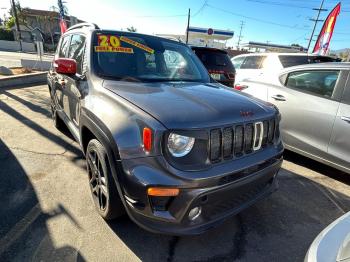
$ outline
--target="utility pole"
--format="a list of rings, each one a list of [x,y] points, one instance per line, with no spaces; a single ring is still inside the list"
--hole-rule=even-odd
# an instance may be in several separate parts
[[[188,11],[188,19],[187,23],[186,38],[186,44],[188,44],[188,37],[189,33],[190,19],[190,8]]]
[[[244,21],[240,21],[240,31],[237,44],[237,49],[238,51],[242,38],[243,38],[242,31],[245,24]]]
[[[317,18],[315,19],[310,19],[310,20],[315,22],[314,25],[311,36],[309,40],[307,49],[309,53],[311,43],[313,39],[316,27],[319,21],[320,22],[324,21],[325,20],[319,19],[319,18],[322,11],[327,11],[327,9],[323,9],[324,0],[322,0],[321,3],[320,7],[318,8],[313,8],[313,10],[318,11],[317,16]]]
[[[18,35],[20,47],[21,52],[22,50],[21,34],[20,27],[17,14],[16,6],[14,0],[11,0],[11,4],[13,9],[13,14],[15,18],[16,28]]]

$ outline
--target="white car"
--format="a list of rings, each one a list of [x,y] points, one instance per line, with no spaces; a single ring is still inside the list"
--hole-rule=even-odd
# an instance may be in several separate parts
[[[258,79],[263,76],[278,72],[284,68],[300,65],[313,63],[328,62],[334,62],[337,60],[331,57],[315,55],[304,53],[254,53],[252,54],[246,54],[235,56],[231,60],[236,70],[236,82],[239,86],[240,81],[247,79]]]
[[[338,262],[350,262],[350,212],[344,215],[332,223],[319,234],[313,242],[310,247],[307,253],[304,262],[327,262],[331,261]]]

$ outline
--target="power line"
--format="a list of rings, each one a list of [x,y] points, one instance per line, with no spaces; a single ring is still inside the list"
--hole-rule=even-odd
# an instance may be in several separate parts
[[[263,23],[278,26],[292,29],[297,30],[307,31],[307,29],[297,27],[284,24],[282,24],[271,21],[266,20],[243,15],[240,13],[235,13],[231,11],[214,6],[207,4],[208,7],[218,10],[222,12],[228,13],[234,16],[241,17],[247,19],[252,20]]]
[[[204,2],[198,11],[193,15],[191,16],[194,17],[195,17],[199,14],[206,8],[208,0],[205,0]]]
[[[283,6],[297,8],[308,9],[312,9],[312,7],[308,6],[304,6],[291,4],[279,2],[266,1],[258,0],[247,0],[245,1],[252,2],[263,4],[274,5],[279,6]]]
[[[305,9],[314,9],[310,6],[302,5],[296,5],[293,3],[294,4],[283,2],[269,1],[263,0],[245,0],[249,2],[253,2],[255,3],[268,5],[283,6],[294,8]],[[350,12],[350,10],[344,9],[343,8],[342,12],[346,13]],[[305,3],[305,1],[303,0],[302,1]],[[309,1],[308,1],[309,3],[311,2]],[[332,3],[327,3],[330,4]]]
[[[171,18],[182,17],[186,17],[189,15],[187,14],[175,14],[173,15],[149,15],[133,16],[136,18]],[[205,0],[201,7],[198,10],[195,14],[191,15],[191,17],[194,17],[201,13],[206,7],[207,5],[208,0]]]
[[[244,21],[241,21],[240,24],[240,31],[237,44],[237,49],[239,49],[240,44],[243,37],[242,32],[243,28],[245,24]]]

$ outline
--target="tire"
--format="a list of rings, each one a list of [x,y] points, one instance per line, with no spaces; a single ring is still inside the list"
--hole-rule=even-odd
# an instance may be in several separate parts
[[[124,207],[118,193],[111,171],[106,150],[100,142],[96,139],[92,139],[88,144],[86,152],[86,158],[88,175],[91,194],[96,208],[98,212],[105,220],[109,220],[114,219],[121,216],[125,213]]]

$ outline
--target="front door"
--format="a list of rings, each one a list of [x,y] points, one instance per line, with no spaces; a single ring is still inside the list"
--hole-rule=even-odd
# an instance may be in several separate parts
[[[281,132],[283,141],[286,145],[313,155],[324,156],[327,154],[327,150],[331,135],[334,122],[339,106],[339,102],[336,98],[336,87],[341,73],[337,70],[305,70],[290,72],[286,78],[285,84],[278,87],[274,86],[268,89],[268,100],[279,108],[282,116],[281,125]]]

